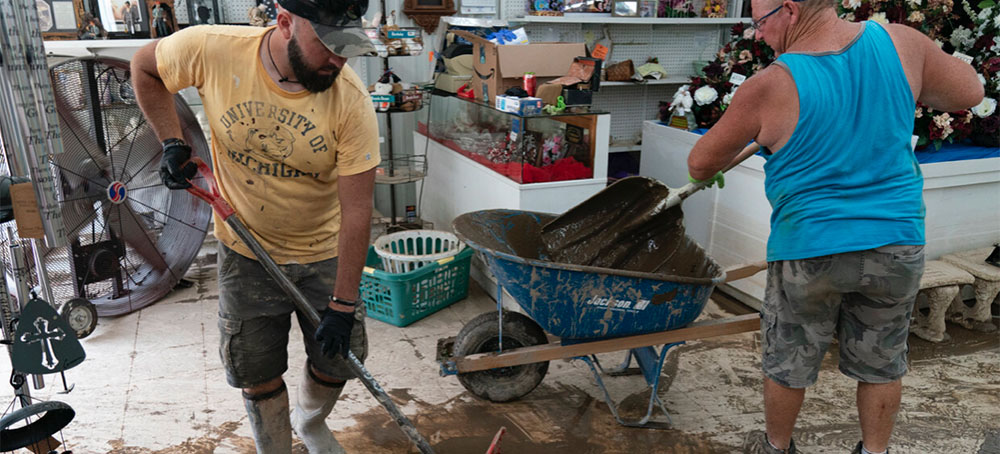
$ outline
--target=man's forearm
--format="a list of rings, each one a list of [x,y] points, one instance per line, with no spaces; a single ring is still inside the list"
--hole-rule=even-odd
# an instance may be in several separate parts
[[[156,69],[155,51],[156,41],[138,50],[131,62],[132,82],[138,104],[159,140],[164,140],[168,138],[182,138],[183,134],[174,103],[173,94],[169,92],[160,78]]]
[[[372,206],[370,202],[353,208],[350,213],[342,212],[342,220],[338,243],[339,254],[336,283],[334,294],[337,298],[353,301],[358,301],[360,279],[367,255],[370,239]]]

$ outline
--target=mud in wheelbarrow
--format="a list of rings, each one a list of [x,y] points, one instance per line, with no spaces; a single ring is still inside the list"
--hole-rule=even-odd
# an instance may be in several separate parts
[[[669,265],[655,272],[630,271],[551,262],[540,236],[541,227],[557,215],[513,210],[486,210],[464,214],[453,221],[456,234],[467,244],[479,252],[502,289],[507,291],[527,315],[501,310],[481,315],[468,323],[456,337],[439,342],[439,357],[443,375],[457,374],[461,383],[473,394],[494,401],[516,400],[529,392],[545,377],[549,359],[580,358],[590,366],[614,416],[622,425],[652,428],[669,427],[669,415],[657,395],[660,374],[667,350],[688,340],[759,329],[758,314],[751,314],[721,321],[692,323],[702,312],[715,286],[726,280],[726,272],[693,241],[682,233]],[[652,391],[646,416],[638,421],[623,421],[603,384],[601,371],[615,375],[627,371],[633,357]],[[595,354],[627,350],[625,362],[616,370],[603,370]],[[668,422],[651,420],[655,406],[667,416]],[[559,337],[559,343],[549,343],[547,333]]]

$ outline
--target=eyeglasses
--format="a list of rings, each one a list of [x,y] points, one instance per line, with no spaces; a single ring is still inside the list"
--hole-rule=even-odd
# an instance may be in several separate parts
[[[781,10],[785,6],[782,4],[773,10],[763,16],[757,20],[752,21],[751,25],[751,29],[757,32],[760,32],[762,27],[764,23],[768,18]],[[802,1],[798,0],[796,1]]]

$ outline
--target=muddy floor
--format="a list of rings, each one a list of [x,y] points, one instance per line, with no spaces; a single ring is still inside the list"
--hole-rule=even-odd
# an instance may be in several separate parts
[[[508,429],[501,446],[506,454],[565,453],[737,453],[745,432],[763,427],[758,335],[751,333],[692,342],[670,351],[661,376],[659,395],[671,413],[672,430],[650,430],[621,427],[614,419],[588,367],[580,361],[554,361],[540,386],[520,400],[504,404],[489,403],[469,394],[454,377],[441,377],[434,359],[437,339],[456,335],[462,325],[481,313],[495,309],[495,303],[473,284],[469,298],[404,329],[369,320],[370,351],[369,368],[440,454],[483,453],[499,427]],[[33,392],[37,398],[67,401],[78,412],[75,420],[59,435],[75,453],[163,454],[254,453],[253,445],[239,391],[227,386],[217,352],[215,256],[204,255],[187,274],[195,285],[175,291],[163,301],[138,312],[112,319],[102,318],[94,334],[82,342],[89,358],[80,366],[67,372],[67,379],[76,386],[72,393],[62,395],[58,376],[49,376],[47,388]],[[971,332],[948,324],[949,341],[935,345],[910,336],[911,371],[904,379],[904,397],[893,440],[893,453],[937,453],[1000,454],[1000,335]],[[836,371],[836,345],[828,355],[817,385],[809,390],[794,437],[803,453],[848,453],[860,437],[854,405],[854,383]],[[349,453],[396,454],[416,452],[361,384],[350,383],[328,422]],[[603,378],[624,419],[634,420],[644,416],[650,393],[641,375]],[[297,327],[293,327],[287,380],[293,399],[304,360]],[[708,305],[701,318],[718,318],[749,312],[747,308],[719,296]],[[624,358],[622,354],[598,355],[603,365],[614,366]],[[9,386],[0,389],[4,407],[13,399]],[[9,376],[9,366],[0,363],[0,376]],[[306,453],[302,445],[296,443],[295,453]]]

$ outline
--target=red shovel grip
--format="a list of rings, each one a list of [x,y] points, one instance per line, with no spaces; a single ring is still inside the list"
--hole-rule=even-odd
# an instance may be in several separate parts
[[[212,171],[208,164],[198,157],[194,157],[189,161],[196,164],[198,168],[198,172],[203,176],[208,185],[209,190],[202,189],[189,180],[191,186],[185,190],[210,204],[217,215],[224,221],[235,213],[234,209],[222,198]]]

